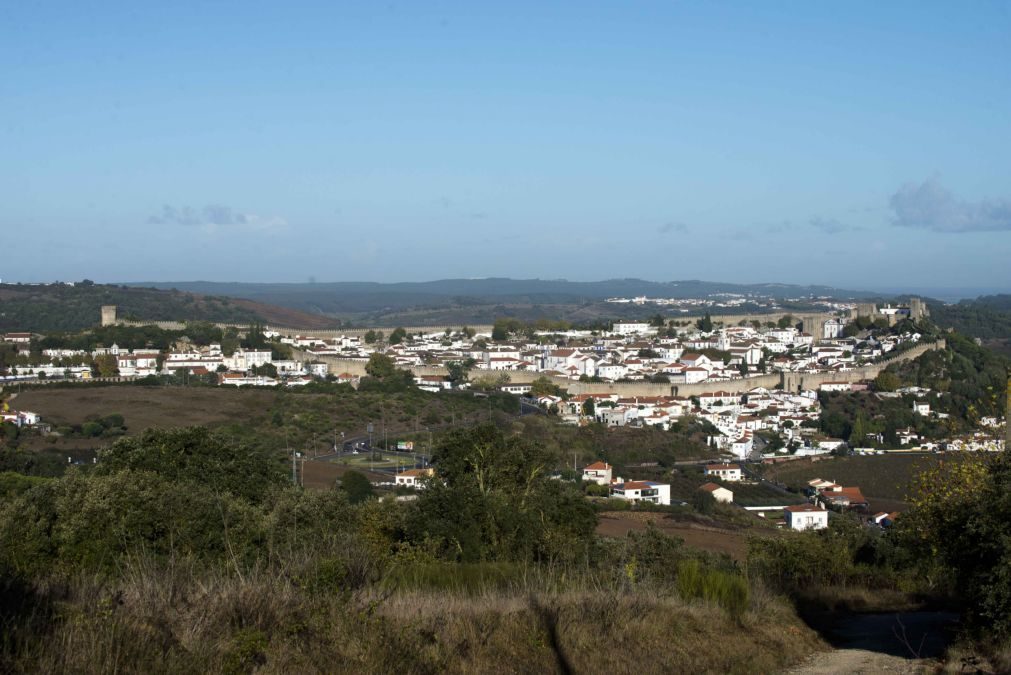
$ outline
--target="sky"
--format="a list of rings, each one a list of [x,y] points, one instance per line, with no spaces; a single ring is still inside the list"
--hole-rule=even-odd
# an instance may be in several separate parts
[[[3,281],[95,280],[100,281],[409,281],[464,277],[603,279],[621,277],[816,284],[868,289],[969,288],[1011,291],[1011,3],[861,2],[413,2],[409,3],[201,2],[0,2],[0,228],[7,253],[0,260]]]

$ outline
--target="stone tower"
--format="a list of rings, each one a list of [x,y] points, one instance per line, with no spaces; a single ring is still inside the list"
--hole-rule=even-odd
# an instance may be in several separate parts
[[[114,305],[106,305],[101,307],[101,325],[106,326],[115,325],[117,322],[117,307]]]
[[[927,317],[929,314],[926,304],[918,297],[911,297],[909,302],[910,316],[913,320],[919,320]]]
[[[875,318],[877,314],[877,309],[875,303],[857,303],[855,309],[855,317],[866,317]]]

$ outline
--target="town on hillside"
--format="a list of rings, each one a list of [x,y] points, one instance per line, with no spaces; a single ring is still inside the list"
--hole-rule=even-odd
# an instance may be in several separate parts
[[[52,383],[79,380],[133,381],[166,378],[230,387],[302,387],[320,380],[357,386],[378,360],[408,374],[419,389],[434,392],[462,389],[476,391],[498,390],[523,397],[530,404],[568,424],[672,430],[686,419],[703,425],[712,454],[736,461],[780,461],[832,454],[1001,449],[998,416],[983,416],[970,429],[948,423],[951,412],[941,393],[922,386],[900,386],[889,367],[944,345],[944,339],[928,320],[925,305],[914,297],[905,306],[832,303],[832,313],[799,320],[791,316],[745,317],[735,323],[702,317],[613,322],[604,329],[547,329],[507,319],[488,327],[384,332],[378,329],[313,334],[267,326],[240,327],[190,323],[175,333],[117,319],[115,306],[102,308],[102,331],[129,326],[157,332],[143,345],[102,344],[81,336],[16,332],[4,334],[0,356],[0,377],[7,382]],[[879,429],[865,418],[843,426],[829,424],[840,399],[850,394],[866,394],[905,414],[902,428]],[[30,411],[5,411],[4,418],[20,426],[40,423]]]

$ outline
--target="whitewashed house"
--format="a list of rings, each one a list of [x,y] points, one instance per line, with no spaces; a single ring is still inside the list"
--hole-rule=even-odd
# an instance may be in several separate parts
[[[828,511],[821,507],[810,504],[788,506],[784,510],[784,515],[787,526],[791,529],[801,531],[811,529],[823,529],[828,527]]]

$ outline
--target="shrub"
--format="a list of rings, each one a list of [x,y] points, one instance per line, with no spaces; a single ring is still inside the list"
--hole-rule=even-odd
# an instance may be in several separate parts
[[[81,434],[85,437],[100,437],[105,430],[105,428],[100,422],[90,421],[84,423],[81,428]]]
[[[710,568],[703,568],[697,559],[682,560],[677,567],[677,587],[679,595],[686,600],[699,599],[719,606],[735,619],[740,619],[748,608],[750,595],[747,581],[738,574]]]

